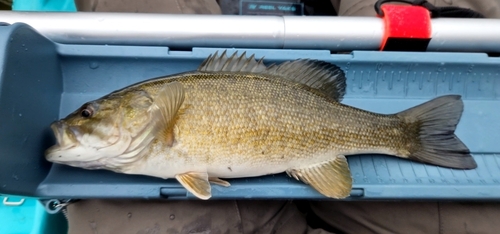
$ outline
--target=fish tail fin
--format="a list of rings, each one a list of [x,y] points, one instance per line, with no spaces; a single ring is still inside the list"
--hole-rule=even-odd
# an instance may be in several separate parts
[[[473,169],[478,167],[469,150],[454,133],[463,111],[463,103],[460,95],[446,95],[434,99],[409,109],[396,114],[399,117],[409,126],[413,126],[417,133],[418,140],[419,144],[412,144],[409,150],[408,159],[445,167],[461,169]]]

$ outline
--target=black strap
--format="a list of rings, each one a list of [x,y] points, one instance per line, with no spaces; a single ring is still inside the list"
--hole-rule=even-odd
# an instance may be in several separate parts
[[[431,18],[436,18],[440,17],[449,18],[485,18],[483,15],[477,12],[470,9],[463,8],[457,7],[437,7],[431,4],[425,0],[378,0],[374,6],[375,10],[380,17],[384,16],[383,12],[381,9],[381,5],[388,2],[396,2],[405,3],[417,6],[421,6],[427,9],[431,12]]]
[[[443,7],[439,8],[439,15],[436,17],[456,18],[485,18],[484,15],[470,9],[461,8],[457,7]]]

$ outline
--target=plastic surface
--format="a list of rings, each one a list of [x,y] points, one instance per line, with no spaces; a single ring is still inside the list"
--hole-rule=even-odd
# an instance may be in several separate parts
[[[51,166],[43,157],[44,149],[52,144],[51,133],[47,125],[59,116],[59,104],[62,88],[62,76],[57,52],[53,43],[35,32],[28,26],[20,25],[14,26],[0,26],[0,109],[3,113],[0,118],[0,193],[28,196],[35,194],[37,187],[47,174]]]
[[[58,234],[67,233],[67,222],[62,214],[49,215],[45,210],[42,204],[37,199],[31,198],[5,195],[0,197],[2,204],[0,204],[0,218],[1,222],[0,229],[0,233],[5,234],[39,234],[43,233]]]
[[[43,158],[43,151],[55,141],[49,131],[49,125],[52,121],[65,116],[83,103],[130,84],[151,78],[195,69],[210,54],[215,52],[218,48],[194,48],[190,51],[173,51],[165,47],[87,45],[54,45],[33,33],[25,25],[0,26],[0,51],[8,53],[1,56],[2,74],[0,92],[0,109],[4,114],[0,116],[0,193],[30,193],[36,197],[59,198],[119,198],[150,198],[167,197],[171,199],[195,198],[172,179],[164,180],[157,178],[120,174],[102,170],[92,171],[60,165],[48,165]],[[500,120],[500,59],[477,53],[428,53],[366,52],[356,51],[351,54],[332,54],[328,51],[314,50],[247,49],[247,54],[255,53],[257,58],[264,56],[266,64],[301,58],[313,58],[337,64],[347,73],[347,92],[344,103],[360,108],[381,113],[397,112],[445,94],[459,94],[463,96],[465,109],[456,133],[471,150],[479,168],[473,170],[455,170],[426,165],[388,156],[378,155],[349,156],[348,160],[354,180],[353,191],[347,200],[395,199],[400,200],[439,200],[500,200]],[[214,185],[212,189],[213,199],[238,198],[303,198],[324,199],[321,195],[307,185],[280,174],[268,176],[229,180],[232,186],[227,188]],[[31,35],[15,36],[22,32]]]
[[[76,12],[76,8],[74,0],[16,0],[13,1],[12,10],[15,11],[36,11],[53,12],[57,12],[61,11],[64,12]]]

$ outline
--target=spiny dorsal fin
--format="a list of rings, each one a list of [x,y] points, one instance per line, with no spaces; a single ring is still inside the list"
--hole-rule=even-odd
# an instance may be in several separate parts
[[[338,66],[325,62],[317,60],[301,59],[293,61],[285,62],[279,65],[273,65],[266,67],[263,62],[263,57],[259,61],[255,61],[253,53],[250,58],[246,58],[246,52],[237,57],[237,51],[228,58],[226,50],[220,56],[216,53],[208,57],[199,67],[197,71],[210,72],[247,72],[259,74],[266,74],[283,78],[304,86],[310,91],[322,96],[327,97],[340,102],[343,98],[346,88],[346,80],[344,72]]]
[[[349,167],[345,156],[339,155],[333,160],[313,165],[306,166],[302,168],[297,168],[286,170],[287,174],[292,177],[305,183],[310,185],[320,193],[331,198],[344,198],[350,195],[352,187],[352,179]]]
[[[210,56],[204,61],[202,63],[197,70],[205,72],[243,72],[260,73],[266,70],[267,68],[263,63],[263,57],[258,62],[254,58],[253,53],[250,58],[246,58],[246,52],[245,52],[237,58],[237,52],[233,53],[229,58],[225,50],[219,57],[217,52]]]
[[[342,100],[346,90],[346,80],[344,72],[337,66],[323,61],[306,59],[300,59],[298,60],[285,62],[279,65],[272,65],[267,69],[266,73],[272,75],[281,76],[311,88],[318,93],[323,94],[339,102]]]

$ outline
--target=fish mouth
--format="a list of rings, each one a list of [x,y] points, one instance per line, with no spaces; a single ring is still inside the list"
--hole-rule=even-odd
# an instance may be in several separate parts
[[[77,135],[78,131],[72,127],[68,127],[67,125],[60,121],[55,121],[57,122],[52,123],[50,127],[56,139],[56,144],[47,149],[45,153],[47,160],[52,161],[54,160],[53,154],[60,151],[67,150],[74,147],[78,146]]]

